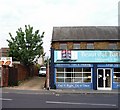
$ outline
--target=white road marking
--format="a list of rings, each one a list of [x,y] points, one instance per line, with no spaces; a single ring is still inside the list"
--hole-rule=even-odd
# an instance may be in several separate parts
[[[4,93],[10,93],[8,92],[1,92]]]
[[[7,101],[9,101],[14,100],[12,99],[0,98],[0,100]]]
[[[83,105],[88,105],[101,106],[118,106],[115,104],[103,104],[91,103],[79,103],[67,102],[60,102],[50,101],[46,101],[46,103],[53,104],[70,104]]]

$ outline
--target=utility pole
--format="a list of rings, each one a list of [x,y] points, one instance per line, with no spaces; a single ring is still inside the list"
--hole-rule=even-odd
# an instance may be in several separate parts
[[[46,73],[47,82],[46,87],[47,85],[47,90],[49,90],[50,89],[49,84],[49,56],[47,59],[47,75]]]

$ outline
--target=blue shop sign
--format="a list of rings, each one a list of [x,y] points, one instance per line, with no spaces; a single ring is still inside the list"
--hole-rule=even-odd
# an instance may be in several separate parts
[[[79,67],[77,68],[82,67],[93,67],[93,64],[55,64],[55,67],[63,67],[72,68],[76,68]]]
[[[113,89],[120,89],[120,83],[115,83],[114,81],[113,85]]]
[[[66,62],[76,63],[74,62],[79,63],[77,62],[85,63],[89,63],[87,62],[92,63],[120,63],[120,51],[116,51],[102,50],[82,50],[74,51],[76,50],[71,50],[71,59],[68,59],[70,60]],[[62,61],[61,52],[60,50],[55,50],[54,53],[54,62],[59,63],[64,62],[66,61]]]
[[[75,88],[82,89],[92,89],[92,83],[56,83],[56,88],[70,88],[68,89],[73,88],[74,88],[77,89]]]
[[[116,67],[116,68],[120,67],[120,64],[98,64],[97,67]]]

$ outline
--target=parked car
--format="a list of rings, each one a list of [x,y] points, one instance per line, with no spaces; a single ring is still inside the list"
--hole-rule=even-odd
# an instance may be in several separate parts
[[[44,66],[40,68],[39,72],[39,76],[46,76],[46,67]]]

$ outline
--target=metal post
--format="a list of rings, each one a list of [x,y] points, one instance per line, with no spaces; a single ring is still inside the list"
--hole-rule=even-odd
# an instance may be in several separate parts
[[[47,77],[46,75],[47,79],[47,90],[49,90],[50,89],[49,84],[49,59],[48,57],[47,68]]]

